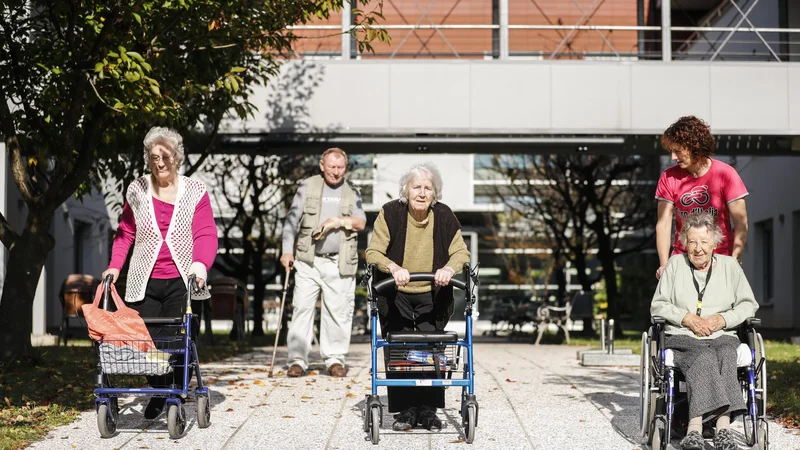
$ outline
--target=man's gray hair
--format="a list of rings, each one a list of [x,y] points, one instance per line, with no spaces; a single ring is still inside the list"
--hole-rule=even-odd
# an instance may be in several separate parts
[[[167,146],[173,151],[174,164],[179,167],[184,158],[184,149],[182,136],[175,130],[170,128],[157,126],[151,128],[146,135],[143,141],[144,149],[144,157],[146,166],[149,166],[150,156],[150,151],[155,145],[160,144]]]
[[[714,217],[711,213],[704,211],[700,212],[692,212],[684,219],[682,227],[679,233],[679,240],[684,247],[687,245],[688,231],[693,228],[706,228],[714,241],[715,247],[721,244],[724,237],[721,229],[717,223]]]
[[[413,166],[405,173],[400,177],[400,203],[408,203],[408,192],[409,186],[415,178],[422,177],[429,179],[433,186],[433,200],[432,204],[434,204],[442,198],[443,183],[441,175],[437,167],[433,163],[429,163],[418,164]]]

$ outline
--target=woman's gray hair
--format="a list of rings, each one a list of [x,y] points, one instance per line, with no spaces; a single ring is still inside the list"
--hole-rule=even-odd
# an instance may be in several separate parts
[[[413,166],[405,173],[400,177],[400,186],[399,199],[401,203],[408,203],[408,189],[413,180],[419,177],[424,177],[429,179],[433,186],[433,200],[432,204],[434,204],[442,198],[443,183],[441,175],[437,167],[433,163],[429,163],[418,164]]]
[[[144,157],[146,166],[149,166],[150,158],[150,151],[155,145],[160,144],[167,146],[173,151],[174,164],[179,168],[184,158],[183,137],[175,130],[170,128],[157,126],[151,128],[146,135],[143,141],[144,149]]]
[[[679,240],[684,247],[687,245],[688,231],[693,228],[706,228],[714,241],[715,247],[721,244],[724,237],[721,229],[715,220],[714,216],[710,213],[705,211],[700,212],[692,212],[684,219],[682,227],[679,233]]]

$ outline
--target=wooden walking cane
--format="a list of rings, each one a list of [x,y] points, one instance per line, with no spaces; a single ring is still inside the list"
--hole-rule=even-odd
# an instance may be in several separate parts
[[[273,374],[273,368],[276,355],[277,347],[280,334],[282,326],[282,321],[285,301],[287,293],[289,280],[293,266],[291,263],[288,270],[286,273],[280,306],[279,315],[278,326],[275,337],[274,342],[272,357],[270,368],[268,374],[268,378],[272,378]]]

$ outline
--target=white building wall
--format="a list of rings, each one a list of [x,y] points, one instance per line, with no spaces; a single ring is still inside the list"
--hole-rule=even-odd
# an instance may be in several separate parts
[[[365,133],[550,134],[659,134],[679,116],[693,114],[703,117],[717,134],[800,134],[800,65],[796,63],[694,62],[538,61],[399,61],[389,60],[343,61],[287,61],[281,68],[282,77],[268,87],[255,87],[250,99],[261,111],[245,121],[234,119],[225,122],[223,130],[229,133]],[[342,105],[352,103],[354,89],[358,98],[368,99],[361,108],[353,112],[343,112]],[[290,76],[302,67],[315,74],[312,87],[304,79]],[[297,89],[308,93],[302,96],[289,95]]]
[[[800,195],[800,182],[797,177],[800,172],[800,157],[763,157],[741,158],[737,159],[737,169],[750,193],[747,202],[749,228],[748,241],[743,258],[744,268],[756,296],[762,305],[758,314],[764,321],[765,326],[771,328],[785,328],[800,327]],[[772,222],[773,236],[773,246],[774,290],[772,298],[765,298],[765,289],[763,278],[764,263],[761,258],[764,243],[758,234],[757,224],[767,220]]]

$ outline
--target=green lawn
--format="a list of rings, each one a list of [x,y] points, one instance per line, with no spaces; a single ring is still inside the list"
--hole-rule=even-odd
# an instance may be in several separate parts
[[[71,340],[69,347],[35,347],[33,360],[22,363],[15,361],[0,362],[0,434],[0,449],[22,449],[28,444],[45,436],[50,429],[75,421],[80,411],[94,409],[95,376],[98,368],[98,359],[88,340]],[[202,362],[219,360],[249,350],[252,346],[240,346],[235,343],[228,343],[226,334],[215,335],[215,346],[202,345],[198,351]],[[272,345],[272,336],[254,339],[253,346]],[[142,377],[132,383],[145,384]]]

